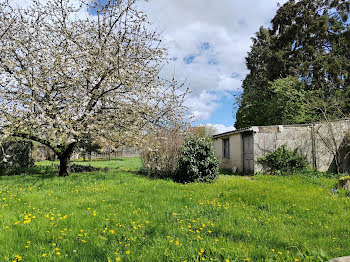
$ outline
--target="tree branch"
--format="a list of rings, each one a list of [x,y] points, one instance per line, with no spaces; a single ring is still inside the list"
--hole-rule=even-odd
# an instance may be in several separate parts
[[[22,138],[28,139],[33,141],[38,142],[42,144],[47,146],[55,152],[55,154],[59,155],[60,154],[60,150],[58,150],[58,148],[54,146],[48,141],[44,139],[38,137],[31,134],[24,133],[18,132],[14,132],[12,135],[12,136]]]

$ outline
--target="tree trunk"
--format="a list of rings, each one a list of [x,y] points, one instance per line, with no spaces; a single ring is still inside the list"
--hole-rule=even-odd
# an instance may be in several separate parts
[[[64,177],[69,175],[71,166],[70,159],[70,155],[62,157],[59,158],[60,161],[59,176]]]
[[[60,177],[64,177],[69,175],[71,166],[71,162],[70,159],[74,149],[75,143],[71,143],[63,153],[59,155],[60,164],[59,175]]]

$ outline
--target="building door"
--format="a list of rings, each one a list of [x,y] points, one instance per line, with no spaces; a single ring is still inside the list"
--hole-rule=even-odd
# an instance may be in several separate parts
[[[243,170],[245,174],[253,174],[254,172],[254,148],[253,133],[242,133],[243,151]]]

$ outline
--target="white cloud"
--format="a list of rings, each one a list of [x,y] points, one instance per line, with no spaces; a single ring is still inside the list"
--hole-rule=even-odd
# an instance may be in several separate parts
[[[245,58],[250,49],[251,39],[260,26],[269,26],[269,22],[273,17],[277,9],[277,2],[283,4],[288,0],[222,0],[218,1],[210,0],[152,0],[148,1],[138,0],[138,6],[146,12],[154,28],[163,33],[165,44],[169,52],[169,58],[176,58],[163,68],[162,76],[169,79],[175,72],[175,77],[181,82],[186,81],[192,90],[192,94],[187,104],[191,109],[197,120],[209,120],[213,112],[220,107],[219,101],[221,97],[226,96],[228,91],[241,90],[241,81],[247,73]],[[11,0],[14,4],[24,5],[31,0]],[[191,63],[185,63],[184,58],[191,58]],[[73,4],[78,0],[72,0]]]
[[[206,92],[202,92],[197,96],[191,96],[186,103],[186,107],[192,108],[192,111],[194,119],[192,120],[196,121],[205,119],[205,120],[210,118],[211,113],[215,111],[220,105],[217,101],[219,98],[217,95],[211,94],[205,91]]]
[[[233,126],[227,126],[220,124],[209,124],[211,123],[204,125],[209,128],[214,128],[216,130],[215,134],[226,133],[224,132],[234,131],[235,129],[235,127]]]
[[[170,77],[175,71],[175,77],[181,81],[187,80],[193,92],[188,102],[198,121],[210,119],[211,114],[219,107],[218,100],[228,91],[241,90],[241,81],[247,73],[245,65],[245,58],[250,49],[251,39],[260,26],[269,26],[269,22],[273,17],[277,9],[277,1],[283,4],[287,0],[243,0],[239,1],[225,0],[216,1],[210,0],[152,0],[148,2],[140,0],[139,5],[148,15],[150,20],[157,29],[164,32],[163,36],[169,49],[169,57],[178,58],[163,69],[163,77]],[[207,96],[208,92],[216,92],[216,96],[211,98]],[[191,63],[185,63],[184,58],[191,58]],[[202,44],[206,44],[207,49],[200,48]]]

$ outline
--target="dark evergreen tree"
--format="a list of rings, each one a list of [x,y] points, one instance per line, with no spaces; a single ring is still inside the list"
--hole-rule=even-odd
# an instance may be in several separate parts
[[[238,128],[254,125],[266,125],[278,123],[282,124],[307,122],[311,119],[317,119],[319,113],[316,109],[311,117],[310,113],[312,108],[307,109],[308,113],[304,114],[305,118],[299,117],[293,117],[285,119],[281,119],[278,113],[270,114],[271,103],[280,102],[277,92],[272,92],[271,85],[275,80],[290,77],[295,77],[299,80],[300,84],[295,85],[296,91],[302,95],[303,99],[298,102],[304,102],[303,108],[310,105],[307,98],[316,96],[331,100],[334,96],[348,98],[350,94],[350,78],[349,74],[350,68],[350,50],[349,1],[341,0],[304,0],[298,1],[290,0],[279,9],[272,21],[272,30],[261,28],[253,40],[253,46],[246,60],[249,73],[243,83],[244,92],[239,102],[239,109],[237,115],[237,121],[235,125]],[[296,104],[288,103],[283,110],[299,112],[295,109]],[[342,109],[343,112],[350,112],[350,106],[346,103]],[[286,108],[289,104],[291,108]]]

